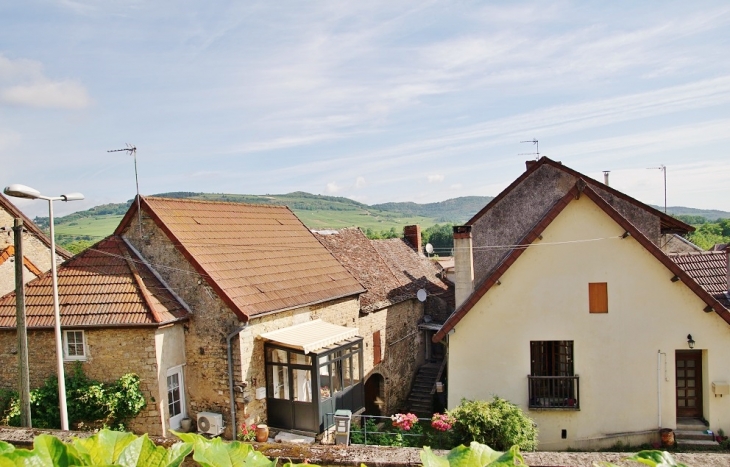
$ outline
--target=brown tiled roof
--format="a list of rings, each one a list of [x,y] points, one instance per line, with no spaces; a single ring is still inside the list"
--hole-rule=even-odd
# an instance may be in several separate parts
[[[313,231],[321,242],[367,290],[361,297],[361,310],[367,313],[414,298],[419,288],[426,288],[429,293],[444,293],[448,287],[437,277],[435,267],[424,257],[419,255],[403,239],[369,240],[359,228],[348,228],[337,231]]]
[[[713,311],[730,325],[730,312],[712,295],[704,289],[687,273],[665,254],[637,228],[607,202],[583,180],[579,179],[574,187],[565,194],[525,236],[521,241],[517,243],[518,247],[513,249],[484,281],[476,286],[475,290],[466,300],[447,320],[439,332],[434,335],[433,341],[437,342],[444,338],[456,325],[498,281],[499,279],[522,254],[542,233],[570,202],[582,194],[589,198],[608,215],[630,234],[629,236],[638,242],[675,275],[701,299],[708,306],[708,310]]]
[[[13,245],[9,245],[0,254],[0,265],[2,265],[5,261],[14,256],[15,252],[15,248]],[[40,276],[43,272],[33,263],[28,258],[24,256],[23,259],[23,263],[28,270],[36,276]]]
[[[723,251],[709,251],[705,252],[672,254],[668,256],[676,263],[706,291],[717,299],[727,307],[730,308],[730,300],[727,294],[728,290],[728,262],[726,253]]]
[[[187,313],[183,307],[145,265],[141,263],[120,237],[112,236],[103,240],[58,267],[58,279],[61,326],[69,327],[157,326],[187,318]],[[26,284],[26,304],[27,326],[31,328],[52,328],[54,323],[51,274],[48,272]],[[15,328],[15,292],[0,298],[0,328]]]
[[[401,239],[387,239],[383,240],[372,240],[373,244],[409,296],[414,297],[417,291],[422,288],[426,289],[429,295],[438,295],[448,303],[453,305],[453,288],[449,288],[447,284],[438,277],[438,268],[427,258],[421,254],[415,252],[407,242]]]
[[[488,204],[468,221],[465,225],[472,225],[487,212],[495,206],[514,189],[522,183],[525,179],[544,165],[549,165],[569,174],[577,179],[582,179],[590,185],[595,187],[599,187],[616,197],[647,211],[660,219],[660,224],[662,233],[685,233],[694,231],[695,228],[667,214],[649,206],[615,189],[585,175],[560,163],[543,156],[539,160],[528,165],[527,170],[496,197],[491,200]]]
[[[250,317],[265,313],[290,309],[359,294],[366,291],[286,206],[279,206],[150,197],[141,197],[142,210],[150,216],[197,271],[242,320],[246,320]],[[136,203],[133,203],[115,233],[120,234],[136,219]]]
[[[26,216],[4,196],[0,193],[0,207],[16,218],[23,218],[23,226],[26,230],[34,235],[50,249],[51,246],[50,239],[33,221]],[[73,254],[56,244],[56,253],[64,259],[72,258]]]

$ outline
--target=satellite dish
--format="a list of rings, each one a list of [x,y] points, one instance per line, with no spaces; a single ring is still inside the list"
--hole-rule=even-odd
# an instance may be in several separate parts
[[[434,250],[433,245],[429,243],[427,243],[425,247],[426,252],[429,254],[433,254]]]
[[[417,299],[421,302],[425,302],[427,297],[427,293],[425,289],[419,289],[417,292]]]

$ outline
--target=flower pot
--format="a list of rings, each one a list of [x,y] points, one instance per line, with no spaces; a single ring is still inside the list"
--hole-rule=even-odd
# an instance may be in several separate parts
[[[256,428],[255,433],[255,438],[257,442],[264,442],[268,441],[269,431],[267,425],[262,424],[258,424]]]
[[[663,447],[669,447],[674,446],[675,440],[674,433],[672,429],[665,428],[660,430],[661,443]]]
[[[184,418],[180,421],[181,431],[186,433],[190,431],[192,422],[190,418]]]

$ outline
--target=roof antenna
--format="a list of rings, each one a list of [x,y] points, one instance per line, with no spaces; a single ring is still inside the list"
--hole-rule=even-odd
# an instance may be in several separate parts
[[[134,157],[135,178],[137,198],[138,220],[139,226],[140,238],[141,240],[143,235],[142,230],[141,213],[139,188],[136,155],[137,147],[126,142],[126,147],[122,149],[110,150],[106,151],[109,153],[118,152],[126,152]]]
[[[520,141],[520,143],[531,143],[535,145],[536,147],[536,152],[532,153],[521,153],[517,155],[535,155],[536,159],[534,160],[539,160],[540,156],[539,149],[539,143],[537,139],[534,138],[531,140]]]
[[[667,209],[667,194],[666,173],[666,166],[663,164],[661,164],[657,167],[650,167],[646,169],[657,169],[662,171],[663,172],[664,184],[664,212],[666,215]]]

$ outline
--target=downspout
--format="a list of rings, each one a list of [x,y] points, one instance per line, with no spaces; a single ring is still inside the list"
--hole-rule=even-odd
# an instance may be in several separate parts
[[[233,337],[237,336],[241,332],[248,327],[249,323],[247,322],[235,330],[226,337],[227,343],[227,356],[228,362],[229,384],[230,410],[232,429],[232,440],[237,440],[237,433],[236,410],[234,384],[233,367],[232,346],[231,344]]]
[[[662,409],[661,386],[661,363],[662,355],[664,355],[666,360],[666,353],[661,352],[661,350],[658,350],[657,357],[657,392],[658,414],[658,428],[661,429],[662,427]],[[667,379],[666,376],[665,374],[665,379]],[[666,367],[665,370],[666,373]]]

